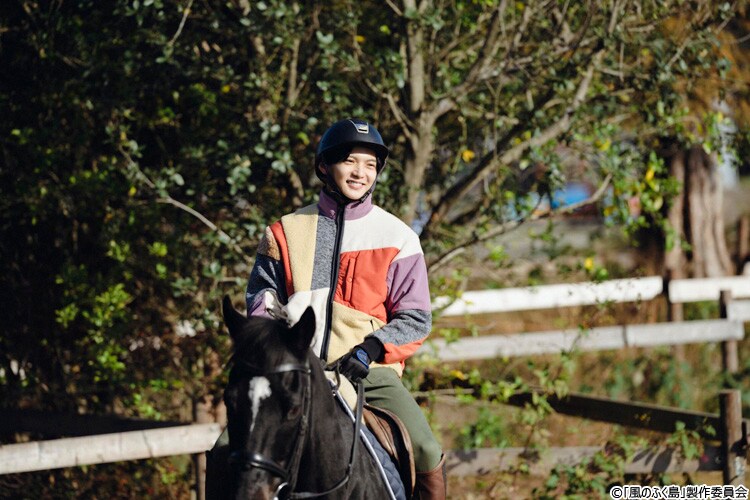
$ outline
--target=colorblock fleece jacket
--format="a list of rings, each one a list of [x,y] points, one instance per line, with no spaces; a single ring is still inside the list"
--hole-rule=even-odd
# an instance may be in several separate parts
[[[252,271],[246,293],[248,314],[287,318],[293,325],[307,307],[312,305],[316,314],[316,331],[312,346],[315,353],[328,363],[333,362],[369,336],[374,336],[384,345],[384,358],[378,364],[390,366],[401,375],[404,363],[421,345],[431,330],[431,308],[425,260],[417,235],[401,220],[373,204],[369,195],[363,202],[340,205],[323,191],[317,204],[310,205],[284,217],[267,228],[259,246],[255,265]]]

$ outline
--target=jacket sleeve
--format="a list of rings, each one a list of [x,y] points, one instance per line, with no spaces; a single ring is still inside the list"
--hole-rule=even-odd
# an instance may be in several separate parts
[[[432,326],[431,304],[425,259],[418,245],[418,237],[414,235],[419,251],[408,256],[397,258],[390,264],[388,272],[388,295],[386,305],[389,322],[372,334],[383,343],[385,353],[382,362],[386,364],[402,362],[414,354],[428,336]]]
[[[271,311],[276,311],[289,300],[286,293],[284,269],[278,244],[271,230],[267,228],[258,248],[255,263],[250,276],[246,291],[247,315],[271,317]]]

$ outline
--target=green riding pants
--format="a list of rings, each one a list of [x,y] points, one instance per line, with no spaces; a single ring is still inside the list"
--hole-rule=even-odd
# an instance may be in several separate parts
[[[433,434],[423,412],[411,394],[405,387],[398,375],[393,369],[385,367],[370,368],[369,375],[363,380],[366,400],[368,404],[388,410],[397,415],[404,425],[409,433],[413,448],[415,461],[416,472],[425,472],[433,470],[440,462],[442,455],[442,449]]]

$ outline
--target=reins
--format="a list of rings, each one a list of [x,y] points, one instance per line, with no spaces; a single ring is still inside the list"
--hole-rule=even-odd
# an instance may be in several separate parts
[[[240,464],[265,470],[281,478],[282,482],[277,488],[274,496],[275,500],[282,498],[295,499],[305,499],[319,497],[333,493],[347,484],[351,476],[357,453],[357,445],[360,434],[364,400],[364,388],[362,383],[357,383],[357,403],[354,417],[355,423],[349,461],[344,477],[332,487],[322,492],[294,492],[297,480],[297,473],[301,459],[303,447],[301,444],[307,436],[312,408],[311,400],[312,384],[310,367],[302,364],[288,363],[282,364],[267,372],[262,373],[254,366],[242,360],[235,360],[235,368],[239,366],[250,373],[259,376],[278,374],[296,371],[306,375],[307,381],[306,389],[303,401],[303,416],[288,469],[258,453],[245,450],[237,450],[230,453],[229,464]],[[337,380],[340,375],[336,369]]]

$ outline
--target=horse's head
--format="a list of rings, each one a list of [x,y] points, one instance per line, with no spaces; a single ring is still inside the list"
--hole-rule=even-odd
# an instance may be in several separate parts
[[[289,327],[285,321],[256,317],[247,318],[235,310],[226,296],[223,303],[223,315],[234,345],[233,364],[224,396],[228,415],[228,424],[233,472],[232,498],[272,498],[275,492],[289,488],[294,479],[303,444],[300,440],[308,423],[308,410],[311,388],[310,372],[314,358],[309,349],[315,329],[315,316],[309,307],[296,325]]]

